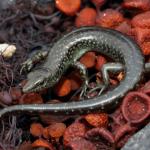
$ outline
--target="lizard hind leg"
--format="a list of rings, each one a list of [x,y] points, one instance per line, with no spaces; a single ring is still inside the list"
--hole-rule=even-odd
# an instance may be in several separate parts
[[[101,94],[105,89],[107,89],[107,88],[109,84],[109,72],[108,74],[109,71],[115,73],[119,72],[120,71],[124,70],[124,65],[123,65],[120,63],[108,63],[103,65],[101,70],[103,82],[103,84],[99,84],[94,88],[89,91],[89,93],[90,93],[96,90],[100,90],[99,91],[98,95],[102,95]]]
[[[89,81],[88,76],[87,70],[85,66],[79,62],[78,61],[74,63],[73,67],[78,69],[80,72],[81,76],[83,80],[82,89],[80,95],[80,100],[84,95],[85,97],[86,93],[88,86]]]

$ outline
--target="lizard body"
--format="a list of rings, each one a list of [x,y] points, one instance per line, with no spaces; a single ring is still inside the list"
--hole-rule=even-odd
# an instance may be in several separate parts
[[[45,62],[40,66],[40,69],[35,70],[29,73],[28,77],[28,81],[23,90],[25,92],[31,92],[38,91],[44,88],[53,87],[60,79],[63,74],[69,67],[74,65],[82,55],[91,50],[95,50],[111,58],[116,62],[123,64],[125,73],[125,77],[116,88],[101,95],[90,99],[77,102],[73,102],[53,104],[39,104],[19,105],[11,106],[0,111],[0,116],[7,112],[18,111],[45,111],[50,112],[55,114],[58,113],[68,114],[81,113],[86,113],[97,110],[104,111],[108,110],[112,108],[118,104],[120,98],[124,96],[129,90],[133,89],[140,79],[142,74],[144,70],[144,59],[140,51],[139,47],[133,40],[119,32],[109,29],[93,27],[85,27],[76,30],[64,36],[59,40],[55,43],[48,55]]]

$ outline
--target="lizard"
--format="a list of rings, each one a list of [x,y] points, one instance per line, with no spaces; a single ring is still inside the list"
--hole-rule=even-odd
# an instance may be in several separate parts
[[[84,80],[84,89],[85,91],[88,83],[87,74],[85,66],[78,61],[81,56],[92,49],[105,55],[111,58],[116,62],[112,63],[108,63],[104,65],[103,64],[102,73],[105,85],[108,85],[109,79],[108,75],[108,71],[117,71],[124,70],[125,75],[124,79],[120,82],[118,86],[113,89],[108,91],[104,94],[101,94],[100,96],[76,102],[69,102],[53,104],[38,104],[16,105],[5,108],[0,111],[0,117],[6,113],[17,111],[45,112],[49,112],[55,114],[70,114],[81,113],[79,114],[87,113],[95,111],[107,111],[116,106],[120,102],[122,97],[129,91],[133,89],[138,82],[139,82],[144,71],[150,70],[150,64],[144,64],[144,58],[138,45],[135,41],[126,35],[114,30],[100,27],[83,27],[75,30],[65,35],[54,44],[49,52],[44,54],[46,57],[45,61],[40,66],[40,67],[32,71],[28,75],[28,79],[26,84],[23,88],[23,93],[30,92],[34,92],[42,90],[44,88],[49,88],[54,86],[60,79],[64,73],[68,68],[72,66],[78,68]],[[31,67],[28,68],[31,69]]]

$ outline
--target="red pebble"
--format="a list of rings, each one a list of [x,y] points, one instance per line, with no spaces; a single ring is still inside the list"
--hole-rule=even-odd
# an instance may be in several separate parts
[[[110,131],[109,131],[105,128],[94,128],[86,132],[85,136],[87,139],[92,141],[92,139],[93,141],[96,136],[101,137],[101,138],[106,140],[107,142],[112,144],[116,142],[115,141],[114,137]]]
[[[124,7],[128,9],[137,9],[146,11],[150,10],[150,0],[125,0],[123,4],[123,8]]]
[[[127,94],[123,101],[122,107],[121,107],[124,118],[129,122],[135,124],[139,124],[146,120],[147,118],[150,114],[150,97],[143,93],[139,92],[131,92]]]
[[[120,129],[119,127],[115,135],[115,140],[116,142],[120,140],[119,139],[123,136],[128,132],[134,131],[137,129],[135,127],[131,127],[129,124],[125,124],[125,125],[120,126]]]
[[[65,131],[64,134],[64,145],[66,145],[71,142],[74,138],[79,137],[84,137],[86,130],[85,125],[81,123],[77,123],[79,122],[71,124]]]
[[[22,104],[39,104],[43,103],[43,99],[42,99],[41,95],[40,95],[37,93],[29,93],[25,94],[20,98],[19,103]]]
[[[99,14],[99,15],[96,20],[96,24],[99,26],[110,28],[114,28],[118,26],[118,25],[124,21],[123,15],[119,12],[116,10],[111,9],[107,9],[105,10]]]
[[[117,148],[119,148],[123,147],[123,146],[131,136],[135,133],[136,129],[135,127],[131,127],[129,124],[125,124],[125,125],[120,126],[116,132],[115,135],[115,141],[117,144]]]
[[[119,108],[115,110],[112,114],[108,115],[113,119],[113,123],[118,124],[120,126],[121,124],[121,126],[125,124],[126,122],[126,120],[124,119],[120,106]],[[115,133],[115,130],[114,131]]]
[[[91,142],[81,137],[78,137],[76,138],[67,145],[67,147],[71,148],[71,150],[97,150],[96,146]]]
[[[150,28],[150,11],[146,11],[148,12],[141,13],[137,15],[132,19],[131,23],[133,27],[148,28]]]

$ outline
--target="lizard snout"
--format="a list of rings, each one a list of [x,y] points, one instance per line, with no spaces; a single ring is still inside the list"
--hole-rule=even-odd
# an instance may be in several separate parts
[[[43,81],[40,77],[39,79],[35,77],[34,79],[28,79],[28,80],[24,87],[23,88],[23,92],[26,93],[31,92],[35,92],[40,90],[43,84]]]
[[[25,93],[32,92],[33,86],[31,83],[30,84],[28,80],[27,82],[23,88],[22,91]]]

